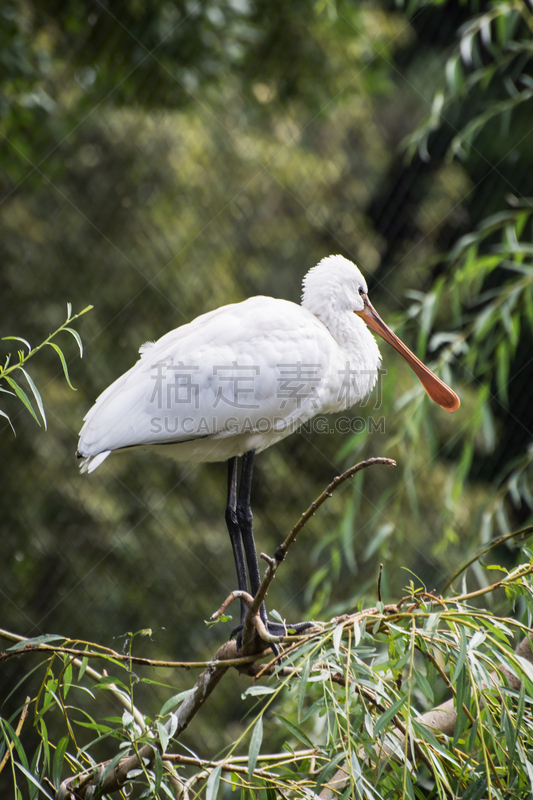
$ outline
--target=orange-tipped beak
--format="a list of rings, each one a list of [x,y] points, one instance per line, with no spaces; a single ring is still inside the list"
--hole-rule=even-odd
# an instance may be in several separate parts
[[[460,407],[460,401],[457,395],[442,381],[427,368],[402,342],[383,321],[371,304],[367,296],[363,294],[364,310],[353,312],[361,317],[370,329],[377,333],[395,349],[406,361],[418,377],[431,399],[449,412],[454,412]]]

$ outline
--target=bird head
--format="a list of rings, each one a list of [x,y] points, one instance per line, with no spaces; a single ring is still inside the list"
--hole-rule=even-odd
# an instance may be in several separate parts
[[[382,338],[400,354],[413,370],[421,382],[430,398],[446,410],[452,412],[459,408],[460,400],[456,394],[418,359],[384,322],[369,300],[366,281],[357,266],[338,254],[322,259],[317,266],[310,270],[305,277],[302,304],[314,311],[313,304],[328,305],[333,315],[349,311],[355,313],[366,325],[371,330]]]

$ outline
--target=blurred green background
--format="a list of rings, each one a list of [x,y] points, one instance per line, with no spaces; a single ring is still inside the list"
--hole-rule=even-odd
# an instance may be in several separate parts
[[[153,634],[136,640],[134,652],[156,658],[197,660],[210,657],[229,633],[230,624],[206,630],[205,621],[235,585],[233,560],[224,522],[226,464],[191,466],[136,452],[110,457],[92,476],[80,476],[74,454],[83,417],[101,391],[135,362],[139,346],[211,309],[259,293],[299,301],[302,275],[325,255],[339,252],[358,263],[368,278],[371,301],[416,353],[434,366],[461,396],[462,408],[452,417],[431,404],[406,364],[383,343],[382,405],[373,397],[352,416],[385,420],[384,429],[352,435],[298,433],[258,457],[252,493],[258,548],[270,552],[335,474],[364,457],[379,455],[398,459],[396,471],[374,468],[341,489],[309,524],[269,596],[269,606],[288,619],[327,618],[375,599],[379,564],[383,563],[383,601],[401,598],[410,579],[439,591],[465,556],[486,539],[526,523],[531,513],[532,354],[531,221],[533,186],[531,31],[524,2],[470,39],[460,29],[499,4],[476,2],[411,3],[248,0],[31,2],[2,3],[0,33],[1,335],[20,335],[36,345],[64,320],[68,301],[77,313],[90,302],[95,308],[76,324],[86,348],[82,361],[67,333],[62,340],[76,392],[69,390],[54,352],[43,352],[28,369],[43,393],[49,427],[46,433],[14,399],[2,394],[2,408],[11,415],[18,437],[1,423],[2,550],[2,627],[27,636],[56,633],[121,649],[126,633],[150,628]],[[245,708],[237,699],[247,682],[232,675],[188,733],[191,746],[211,752],[232,737]],[[1,698],[30,662],[8,661],[0,672]],[[179,689],[189,686],[191,676],[160,669],[157,677]],[[138,704],[147,711],[166,691],[141,687]],[[513,564],[513,548],[499,551],[500,562]],[[470,579],[482,585],[489,579],[480,566]],[[527,43],[519,52],[507,47],[510,41]],[[16,692],[4,709],[21,702]]]

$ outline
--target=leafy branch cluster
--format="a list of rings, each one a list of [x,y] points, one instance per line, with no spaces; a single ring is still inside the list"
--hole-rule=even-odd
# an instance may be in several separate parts
[[[80,357],[83,357],[83,347],[80,334],[69,325],[91,309],[91,304],[73,317],[71,304],[67,302],[67,318],[63,324],[52,333],[40,344],[33,349],[27,340],[18,336],[8,336],[2,337],[2,341],[19,341],[27,348],[27,353],[22,350],[17,351],[18,362],[11,363],[14,357],[10,352],[6,355],[3,365],[0,363],[0,392],[16,396],[30,413],[39,426],[41,424],[40,417],[46,430],[47,426],[45,411],[41,394],[34,381],[25,368],[27,362],[46,346],[51,347],[57,354],[67,383],[71,389],[75,390],[70,380],[67,363],[64,353],[54,340],[59,333],[65,331],[71,334],[78,345]],[[18,371],[22,373],[28,385],[37,408],[37,413],[30,398],[25,390],[15,378],[14,374]],[[15,429],[9,416],[6,412],[0,409],[0,416],[5,417],[16,436]],[[1,384],[3,380],[11,389],[6,389]]]
[[[257,675],[272,674],[268,683],[253,683],[242,697],[255,700],[246,728],[228,749],[212,760],[179,744],[183,710],[195,687],[173,694],[153,716],[142,713],[135,704],[140,687],[153,682],[153,676],[138,677],[139,662],[133,651],[136,636],[130,636],[127,654],[120,654],[89,643],[50,637],[24,639],[2,630],[1,637],[21,640],[1,657],[25,659],[42,651],[43,658],[33,669],[41,675],[39,689],[10,720],[1,719],[0,769],[10,768],[16,795],[56,797],[84,797],[92,782],[102,787],[105,797],[118,790],[146,797],[193,797],[199,792],[210,800],[220,795],[224,783],[240,791],[240,797],[346,797],[385,798],[394,796],[421,797],[422,787],[436,797],[487,796],[496,798],[523,797],[532,789],[533,771],[530,755],[533,745],[533,656],[528,641],[533,611],[533,554],[525,547],[522,565],[488,588],[485,595],[503,588],[509,599],[522,599],[524,622],[474,607],[471,602],[478,592],[438,597],[411,587],[409,595],[395,605],[379,604],[333,620],[324,629],[286,645],[282,664],[264,664]],[[123,713],[102,719],[100,706],[103,693],[112,695],[123,707]],[[207,664],[163,663],[175,669],[221,667],[220,653]],[[116,754],[105,763],[96,762],[92,753],[103,745]],[[39,741],[33,753],[25,742],[29,718]],[[62,725],[64,734],[55,743],[49,739],[48,730]],[[114,777],[124,762],[130,767],[119,784]],[[101,673],[88,664],[97,659],[104,663]],[[451,699],[437,707],[434,703],[447,692]],[[227,662],[245,670],[244,658]]]
[[[421,340],[426,339],[428,351],[436,353],[442,374],[448,377],[453,369],[478,386],[477,406],[463,443],[455,485],[451,491],[452,499],[458,499],[469,474],[475,450],[481,448],[488,453],[494,452],[497,439],[497,423],[494,410],[498,404],[507,405],[511,369],[521,337],[533,336],[533,242],[522,237],[527,224],[531,226],[533,208],[521,208],[498,213],[487,219],[478,230],[461,238],[448,256],[446,272],[437,278],[429,294],[416,296],[411,311],[421,322]],[[517,510],[524,506],[533,512],[533,449],[528,447],[517,461],[502,464],[496,492],[487,503],[482,519],[481,540],[488,541],[495,519],[500,534],[508,534],[512,528],[508,513],[509,503]],[[455,325],[454,329],[430,336],[431,325],[439,309],[450,308]]]
[[[449,156],[465,159],[471,155],[476,139],[490,122],[497,118],[504,132],[509,132],[512,114],[533,97],[533,81],[529,69],[533,53],[531,38],[533,31],[533,14],[526,0],[495,0],[482,13],[474,15],[458,31],[458,42],[446,62],[444,70],[445,84],[435,92],[430,112],[418,128],[406,138],[405,145],[410,157],[418,152],[423,159],[430,159],[430,136],[442,126],[453,128],[456,120],[467,117],[467,122],[455,131],[450,143]],[[408,13],[412,15],[422,2],[416,0],[408,4]]]

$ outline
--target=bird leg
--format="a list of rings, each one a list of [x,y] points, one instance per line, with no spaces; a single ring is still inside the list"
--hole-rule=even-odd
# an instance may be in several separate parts
[[[240,590],[248,593],[248,576],[250,583],[250,593],[254,598],[262,584],[253,531],[253,516],[251,506],[251,489],[255,450],[244,453],[238,495],[237,491],[237,474],[238,456],[228,460],[228,491],[226,511],[226,522],[232,545],[237,574],[238,585]],[[311,627],[313,623],[305,622],[285,626],[281,623],[273,622],[268,619],[264,601],[259,610],[260,617],[270,635],[283,636],[287,634],[287,627],[298,634]],[[244,622],[248,608],[245,601],[241,596],[241,623],[232,631],[231,636],[237,635],[237,642],[240,649]],[[271,644],[273,650],[277,655],[280,651],[277,645]],[[245,556],[248,573],[247,577],[245,563]]]
[[[245,553],[250,583],[250,594],[255,598],[261,583],[261,578],[253,531],[253,516],[251,506],[251,490],[255,451],[249,451],[243,455],[243,459],[237,505],[237,516],[240,526]],[[287,627],[299,634],[313,625],[307,622],[303,622],[286,626],[281,623],[269,621],[264,601],[260,608],[260,617],[270,635],[281,636],[287,635]],[[273,646],[275,652],[277,647]]]
[[[228,485],[227,502],[225,515],[226,523],[232,546],[237,575],[238,586],[239,590],[248,591],[248,585],[241,532],[237,512],[237,477],[238,457],[234,457],[228,460]],[[247,610],[246,602],[241,597],[241,626],[243,625]]]
[[[241,532],[247,564],[251,595],[255,597],[261,582],[261,578],[253,531],[253,516],[251,506],[251,489],[255,452],[253,450],[244,454],[243,458],[239,491],[237,503],[237,517]],[[268,627],[268,621],[265,604],[261,604],[260,615],[262,620]]]

